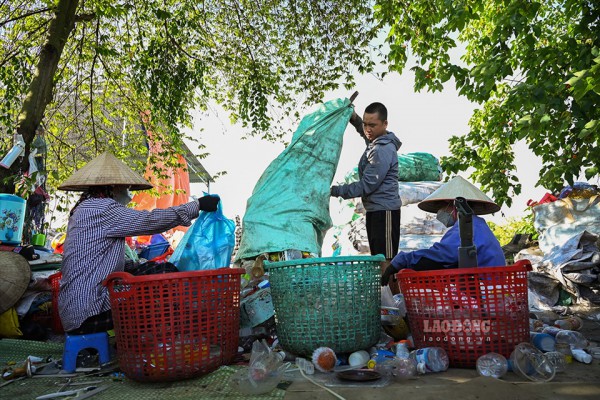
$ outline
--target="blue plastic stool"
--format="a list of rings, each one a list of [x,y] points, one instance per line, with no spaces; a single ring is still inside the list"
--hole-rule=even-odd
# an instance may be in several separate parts
[[[71,373],[76,370],[76,365],[77,357],[80,351],[87,348],[92,348],[97,350],[100,364],[108,363],[110,360],[109,345],[108,334],[105,332],[96,333],[79,335],[71,335],[65,334],[66,338],[64,347],[62,363],[62,367],[66,372]]]

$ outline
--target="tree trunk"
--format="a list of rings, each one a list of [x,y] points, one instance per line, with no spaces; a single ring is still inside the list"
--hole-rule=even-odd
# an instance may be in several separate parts
[[[28,160],[30,145],[35,137],[36,130],[43,118],[47,105],[53,100],[54,78],[65,45],[74,27],[76,12],[80,0],[60,0],[56,8],[55,17],[51,22],[47,39],[41,50],[38,64],[20,113],[17,125],[17,133],[22,135],[26,144],[24,156],[21,163],[16,163],[8,170],[0,167],[0,193],[14,193],[14,183],[5,179],[12,175],[16,175],[27,170],[29,165]]]

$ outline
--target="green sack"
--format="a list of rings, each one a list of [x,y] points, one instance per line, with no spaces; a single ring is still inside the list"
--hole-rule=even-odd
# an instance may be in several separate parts
[[[442,171],[438,159],[429,153],[417,152],[398,155],[398,180],[402,182],[437,181],[441,181],[442,177]],[[357,166],[353,170],[346,174],[345,181],[347,183],[357,182],[359,179]]]
[[[248,201],[243,221],[243,231],[236,259],[253,258],[265,252],[276,252],[292,249],[308,252],[320,255],[324,236],[326,232],[332,225],[329,209],[330,188],[339,161],[343,140],[343,135],[353,110],[353,106],[348,99],[336,99],[323,104],[314,112],[304,117],[294,134],[289,145],[266,169],[257,183]]]

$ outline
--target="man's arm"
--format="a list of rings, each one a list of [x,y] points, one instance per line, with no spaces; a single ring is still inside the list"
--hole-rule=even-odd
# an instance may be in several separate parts
[[[356,130],[361,136],[365,141],[365,142],[368,146],[369,142],[364,133],[364,128],[362,118],[357,114],[353,111],[349,122],[354,126]]]

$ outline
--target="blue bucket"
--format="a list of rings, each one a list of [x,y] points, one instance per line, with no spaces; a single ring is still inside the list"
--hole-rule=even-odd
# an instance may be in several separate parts
[[[18,196],[10,194],[0,194],[0,240],[3,244],[16,245],[21,244],[24,221],[25,217],[26,201],[22,198]]]

